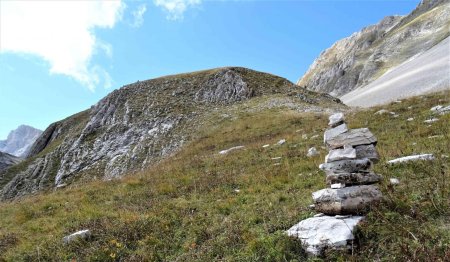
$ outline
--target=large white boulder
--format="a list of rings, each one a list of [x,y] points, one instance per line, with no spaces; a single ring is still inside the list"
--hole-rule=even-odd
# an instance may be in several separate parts
[[[325,248],[338,249],[344,249],[348,248],[348,244],[350,244],[354,238],[353,231],[355,227],[364,217],[360,216],[352,216],[340,219],[333,216],[320,216],[306,219],[291,227],[287,232],[288,235],[295,237],[301,240],[302,244],[306,251],[308,253],[316,256],[321,254]]]

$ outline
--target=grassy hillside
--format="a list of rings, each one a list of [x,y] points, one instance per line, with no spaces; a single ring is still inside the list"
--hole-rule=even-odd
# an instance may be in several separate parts
[[[198,139],[188,144],[176,155],[147,170],[122,179],[107,182],[99,181],[80,183],[54,192],[28,197],[18,201],[0,204],[0,261],[59,261],[63,260],[94,261],[300,261],[307,259],[298,242],[286,236],[284,231],[299,221],[315,214],[306,207],[311,203],[311,193],[326,186],[324,174],[318,168],[327,151],[322,147],[322,135],[327,123],[327,115],[319,113],[302,113],[288,109],[262,108],[251,113],[242,109],[249,104],[236,105],[229,117],[222,117],[218,125],[209,125],[205,122]],[[382,159],[375,169],[386,178],[380,186],[385,196],[384,202],[369,213],[367,221],[357,232],[359,243],[350,254],[329,252],[324,259],[361,261],[378,259],[382,261],[404,260],[443,261],[450,258],[450,160],[442,155],[449,155],[450,141],[450,114],[439,116],[440,120],[430,125],[422,122],[432,116],[431,106],[450,104],[450,92],[415,98],[383,107],[400,115],[396,117],[390,114],[374,115],[381,107],[360,111],[346,112],[349,127],[369,127],[379,140],[378,147]],[[418,162],[393,166],[385,164],[387,160],[414,153],[434,153],[437,158],[434,162]],[[90,229],[94,234],[90,240],[63,245],[61,237],[82,229]],[[315,145],[322,154],[313,158],[306,158],[307,149]],[[225,155],[219,155],[218,151],[243,144],[244,148]],[[389,177],[399,178],[400,184],[392,187],[388,182]],[[274,145],[281,139],[287,139],[284,145]],[[414,116],[414,122],[405,120]]]

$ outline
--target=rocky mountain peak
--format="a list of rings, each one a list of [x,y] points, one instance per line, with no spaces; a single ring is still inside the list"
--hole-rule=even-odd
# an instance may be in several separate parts
[[[22,157],[26,155],[31,145],[32,145],[42,132],[42,131],[27,125],[20,125],[18,128],[10,132],[6,140],[0,140],[0,151],[5,152],[11,154],[15,156]]]

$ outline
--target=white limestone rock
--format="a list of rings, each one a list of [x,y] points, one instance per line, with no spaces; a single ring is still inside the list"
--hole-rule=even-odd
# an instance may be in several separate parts
[[[278,141],[277,144],[278,145],[282,145],[287,141],[284,139],[282,139]]]
[[[344,114],[340,112],[334,114],[329,117],[329,121],[328,125],[331,127],[334,127],[339,125],[345,121]]]
[[[319,153],[315,147],[312,147],[308,150],[307,157],[313,157],[319,155]]]
[[[371,185],[363,185],[359,186],[354,186],[337,189],[333,189],[329,188],[320,190],[312,193],[316,211],[329,215],[361,214],[367,211],[371,205],[381,200],[382,195],[378,187]]]
[[[289,229],[287,232],[288,235],[300,239],[305,250],[311,255],[318,256],[327,248],[334,249],[347,249],[349,244],[354,240],[353,231],[355,227],[364,217],[362,216],[353,216],[341,219],[328,216],[320,216],[303,220]]]
[[[341,160],[348,160],[355,159],[356,157],[356,151],[353,147],[349,146],[344,146],[344,148],[342,149],[337,149],[331,150],[327,156],[325,158],[325,162],[328,163]]]
[[[425,123],[429,123],[427,124],[432,123],[439,121],[439,119],[437,118],[431,118],[433,119],[428,119],[423,122]]]
[[[83,230],[76,232],[70,235],[66,236],[63,238],[63,242],[66,244],[68,244],[73,241],[79,239],[88,239],[91,235],[91,234],[90,230]]]
[[[348,128],[346,124],[344,123],[340,125],[333,128],[327,129],[324,133],[324,142],[326,143],[327,141],[332,139],[339,135],[344,133],[348,131]]]
[[[378,111],[374,114],[377,115],[382,115],[388,113],[389,111],[385,109],[382,109]]]
[[[333,189],[337,189],[346,187],[345,186],[345,184],[339,183],[333,183],[335,184],[331,184],[330,188]]]
[[[400,183],[399,179],[395,178],[390,178],[390,180],[389,180],[391,185],[396,185],[400,184]]]
[[[421,154],[419,155],[415,155],[407,156],[395,159],[388,161],[389,164],[393,164],[407,162],[411,161],[424,160],[434,160],[435,158],[433,154]]]
[[[450,105],[445,107],[444,107],[439,110],[438,111],[440,115],[444,115],[445,114],[450,113]]]
[[[433,107],[429,110],[434,112],[438,111],[444,107],[442,105],[438,105]]]
[[[244,146],[237,146],[224,150],[220,151],[219,154],[224,155],[229,153],[229,152],[244,148]]]

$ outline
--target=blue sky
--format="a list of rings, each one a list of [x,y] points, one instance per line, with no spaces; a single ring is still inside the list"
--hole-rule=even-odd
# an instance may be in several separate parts
[[[283,76],[294,82],[302,75],[317,56],[336,41],[380,20],[387,15],[408,14],[417,5],[418,1],[375,0],[371,1],[242,1],[166,0],[138,1],[94,1],[0,1],[0,139],[6,138],[8,132],[22,123],[44,129],[51,123],[65,118],[89,107],[113,90],[129,83],[171,74],[224,66],[242,66]]]

